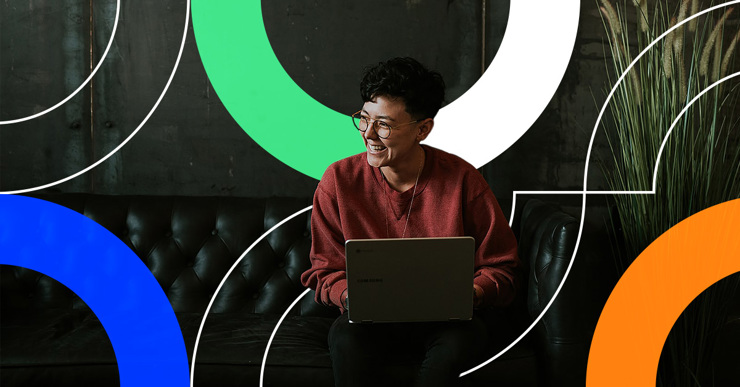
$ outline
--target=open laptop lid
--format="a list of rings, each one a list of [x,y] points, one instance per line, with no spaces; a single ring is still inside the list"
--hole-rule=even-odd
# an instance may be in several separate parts
[[[345,251],[349,300],[349,321],[354,322],[398,322],[468,320],[472,318],[474,259],[475,243],[473,237],[451,237],[445,238],[369,239],[348,240],[345,244]]]

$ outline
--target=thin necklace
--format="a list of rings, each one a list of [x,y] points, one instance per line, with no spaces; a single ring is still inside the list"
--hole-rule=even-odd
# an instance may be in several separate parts
[[[411,198],[407,215],[407,218],[404,227],[403,233],[401,238],[404,239],[409,220],[415,194],[418,184],[424,161],[423,157],[418,170],[418,171]],[[390,200],[385,188],[386,184],[384,184],[383,187],[384,194],[387,200],[386,203],[385,219],[386,221],[386,237],[389,237],[388,212],[388,208]],[[387,183],[387,180],[383,173],[381,168],[379,168],[380,173],[383,178],[385,183]]]

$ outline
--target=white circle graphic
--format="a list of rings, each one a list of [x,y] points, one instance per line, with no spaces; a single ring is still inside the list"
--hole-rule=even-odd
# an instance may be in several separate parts
[[[559,1],[540,0],[536,1],[511,1],[509,17],[503,41],[492,63],[475,85],[459,98],[441,110],[435,119],[435,126],[446,129],[431,134],[427,141],[431,145],[457,155],[479,168],[505,151],[525,133],[540,115],[550,101],[561,81],[570,59],[575,42],[579,18],[580,2],[575,0]]]
[[[0,125],[4,125],[18,123],[30,120],[44,115],[54,110],[67,102],[77,94],[88,84],[98,71],[106,58],[116,35],[119,20],[120,10],[120,0],[116,0],[116,13],[113,27],[110,38],[104,51],[98,63],[93,70],[77,89],[65,98],[56,104],[40,112],[28,116],[10,120],[0,121]]]

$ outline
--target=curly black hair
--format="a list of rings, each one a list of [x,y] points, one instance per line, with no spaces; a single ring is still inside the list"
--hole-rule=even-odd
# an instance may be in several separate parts
[[[409,57],[394,58],[365,69],[360,85],[361,96],[364,102],[372,101],[375,97],[384,96],[400,98],[405,102],[407,112],[416,119],[434,118],[441,106],[445,96],[445,83],[440,73],[429,70],[416,60]]]

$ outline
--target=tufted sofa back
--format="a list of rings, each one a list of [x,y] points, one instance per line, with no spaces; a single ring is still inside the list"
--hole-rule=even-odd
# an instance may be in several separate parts
[[[282,198],[256,199],[220,197],[102,196],[87,194],[62,194],[37,197],[66,207],[85,215],[110,231],[131,248],[150,270],[166,294],[175,312],[203,312],[231,267],[250,246],[268,230],[284,219],[310,205],[310,199]],[[299,277],[310,265],[308,258],[311,243],[310,232],[310,211],[306,211],[274,230],[252,248],[229,275],[214,301],[211,313],[242,312],[266,314],[282,314],[289,305],[304,290]],[[27,309],[86,308],[85,304],[67,288],[51,278],[24,268],[4,266],[2,270],[2,308]],[[293,311],[305,315],[325,315],[335,313],[315,303],[311,291]]]

